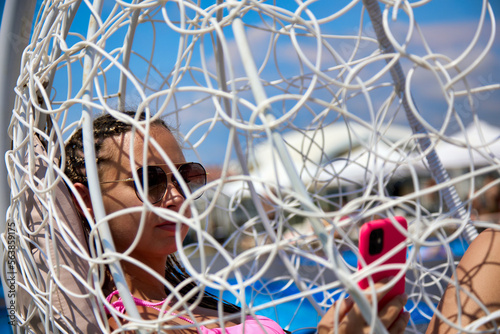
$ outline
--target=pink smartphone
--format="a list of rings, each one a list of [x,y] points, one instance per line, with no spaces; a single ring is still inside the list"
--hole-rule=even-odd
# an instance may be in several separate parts
[[[396,217],[376,220],[363,224],[360,231],[359,240],[359,252],[365,263],[368,265],[381,257],[395,247],[406,240],[406,236],[397,229],[394,225],[394,221],[401,225],[402,229],[407,230],[407,222],[405,218],[400,216]],[[378,305],[380,309],[392,298],[405,292],[405,275],[403,275],[388,293],[380,300]],[[406,246],[400,250],[381,264],[404,264],[406,260]],[[386,277],[395,277],[398,273],[399,269],[390,269],[383,271],[379,271],[371,275],[375,283]],[[369,285],[368,279],[365,278],[358,283],[359,287],[363,289],[367,288]],[[362,270],[362,263],[358,260],[358,270]]]

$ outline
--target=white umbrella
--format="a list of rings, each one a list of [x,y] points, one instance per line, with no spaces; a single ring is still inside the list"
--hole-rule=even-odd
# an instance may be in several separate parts
[[[405,153],[392,150],[389,145],[404,138],[409,138],[411,131],[407,126],[380,127],[380,131],[384,133],[374,137],[373,130],[355,123],[347,125],[343,123],[336,123],[318,130],[302,131],[294,131],[284,134],[283,138],[286,143],[296,171],[298,172],[304,184],[308,185],[314,182],[324,183],[337,182],[338,184],[361,183],[371,174],[382,175],[402,169],[400,162],[405,159]],[[254,152],[254,159],[251,164],[251,174],[256,180],[272,187],[278,185],[282,188],[291,188],[291,182],[285,169],[270,143],[266,142],[255,147]],[[233,193],[238,190],[238,183],[231,186],[227,186],[226,193]]]
[[[449,137],[449,142],[440,141],[436,146],[436,152],[440,158],[445,168],[449,169],[464,168],[472,166],[478,167],[497,163],[500,156],[500,128],[492,126],[484,122],[479,122],[477,125],[472,123],[466,127],[465,131],[457,133]]]

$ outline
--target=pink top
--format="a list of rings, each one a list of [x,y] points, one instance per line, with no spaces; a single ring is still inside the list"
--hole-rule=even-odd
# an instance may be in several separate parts
[[[216,328],[210,329],[203,326],[199,326],[202,334],[221,334],[225,333],[230,334],[286,334],[283,330],[275,321],[264,316],[247,316],[244,323],[237,325],[223,328]],[[161,307],[165,301],[161,301],[156,303],[145,301],[135,297],[133,297],[136,305],[148,307],[155,309],[161,312]],[[125,310],[121,297],[116,301],[111,303],[111,298],[118,293],[116,289],[105,299],[112,304],[110,305],[123,314]],[[179,318],[192,324],[194,324],[193,320],[180,316]]]

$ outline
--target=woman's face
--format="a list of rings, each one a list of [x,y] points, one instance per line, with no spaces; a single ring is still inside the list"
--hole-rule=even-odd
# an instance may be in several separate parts
[[[137,259],[152,259],[156,257],[163,257],[177,250],[175,238],[177,224],[150,212],[146,212],[144,228],[139,242],[130,255]],[[100,177],[102,182],[132,178],[130,149],[132,132],[105,139],[100,154],[106,158],[101,170]],[[127,182],[107,183],[101,185],[104,207],[108,215],[120,210],[133,207],[143,207],[143,202],[137,197],[133,181]],[[132,243],[137,235],[141,219],[141,212],[135,212],[121,215],[108,221],[117,251],[124,252]],[[151,126],[150,136],[155,139],[174,164],[186,162],[184,156],[174,136],[162,126]],[[155,206],[178,212],[185,199],[171,181],[172,174],[168,174],[168,185],[166,194]],[[171,172],[156,149],[149,142],[147,153],[147,159],[148,165],[161,165],[165,172]],[[137,169],[143,165],[144,140],[142,135],[136,133],[134,143],[134,159]],[[181,240],[185,238],[189,226],[182,224],[180,228]],[[184,216],[189,216],[191,212],[185,212]]]

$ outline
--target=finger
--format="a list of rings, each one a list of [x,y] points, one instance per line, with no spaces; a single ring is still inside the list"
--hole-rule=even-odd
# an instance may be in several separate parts
[[[388,329],[389,334],[403,334],[407,326],[408,322],[410,318],[410,313],[408,312],[404,312],[400,314],[396,320]]]
[[[333,320],[336,313],[338,312],[338,320],[342,320],[345,316],[352,308],[354,304],[353,300],[349,297],[348,298],[342,299],[335,302],[333,306],[329,309],[323,318],[327,317]]]
[[[388,301],[386,305],[379,311],[378,315],[385,327],[388,328],[395,322],[402,313],[402,311],[407,302],[407,298],[406,294],[402,294],[404,295],[399,295],[395,297]]]
[[[340,302],[339,309],[339,319],[342,320],[345,316],[352,308],[354,304],[354,301],[352,300],[353,299],[349,297],[337,302],[336,303]]]
[[[354,304],[341,325],[346,328],[345,333],[359,333],[367,329],[369,330],[371,324],[367,324],[362,314],[358,304],[354,303]],[[374,284],[373,288],[368,287],[367,289],[363,290],[369,303],[373,307],[378,307],[372,303],[373,291],[375,291],[377,300],[382,299],[390,289],[383,289],[384,285],[392,278],[386,278]],[[385,323],[381,318],[384,328],[388,328],[396,319],[400,311],[403,307],[405,303],[401,302],[401,306],[399,307],[398,312],[393,312],[394,304],[393,301],[392,307],[385,310],[386,319]]]
[[[339,323],[352,308],[354,303],[351,298],[347,298],[336,301],[334,305],[330,308],[322,318],[318,325],[318,334],[329,333],[333,333],[334,326],[335,322]],[[338,313],[338,317],[336,316]]]
[[[373,307],[372,299],[373,295],[372,292],[376,290],[376,296],[377,300],[382,299],[387,293],[389,289],[382,289],[385,284],[391,279],[389,278],[385,278],[380,281],[374,284],[373,288],[368,287],[363,291],[369,303],[370,307]],[[366,324],[360,308],[358,304],[354,302],[354,304],[351,308],[351,310],[347,316],[350,318],[350,323],[359,322],[362,324]]]
[[[390,288],[388,287],[384,289],[384,286],[393,278],[385,278],[381,280],[375,283],[374,282],[373,288],[371,287],[370,286],[363,290],[365,294],[366,297],[370,303],[371,305],[372,301],[372,297],[373,295],[372,293],[373,289],[375,290],[376,294],[375,293],[376,299],[380,301],[390,290]]]
[[[380,301],[391,291],[392,285],[390,286],[386,285],[394,278],[392,277],[388,277],[381,280],[374,284],[376,291],[377,300]]]

